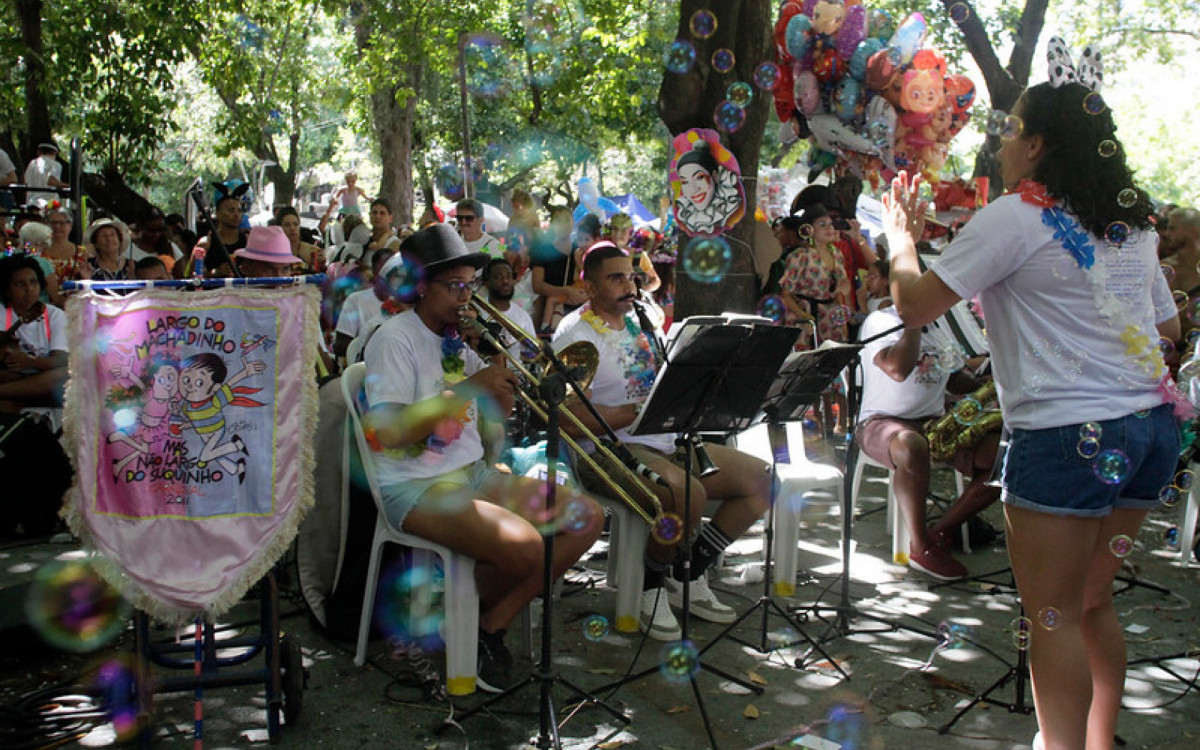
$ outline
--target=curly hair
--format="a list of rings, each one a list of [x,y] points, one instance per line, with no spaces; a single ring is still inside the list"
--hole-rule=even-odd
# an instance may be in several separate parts
[[[11,303],[9,288],[18,270],[29,269],[34,272],[40,287],[43,291],[46,287],[45,275],[41,265],[33,256],[19,253],[11,256],[0,258],[0,302],[7,306]]]
[[[1148,193],[1135,185],[1132,171],[1127,164],[1124,149],[1115,134],[1116,128],[1111,111],[1096,94],[1081,84],[1073,82],[1054,88],[1047,82],[1027,89],[1019,100],[1023,136],[1041,135],[1047,149],[1035,169],[1034,178],[1045,186],[1049,195],[1060,200],[1088,231],[1097,237],[1105,237],[1107,229],[1113,222],[1123,222],[1133,229],[1149,229],[1153,208]],[[1120,205],[1118,198],[1127,188],[1134,191],[1136,198],[1128,207]]]

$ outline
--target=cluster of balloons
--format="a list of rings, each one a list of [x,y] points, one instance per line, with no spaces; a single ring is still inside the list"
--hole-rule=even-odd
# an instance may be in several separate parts
[[[946,60],[936,49],[923,49],[927,28],[923,15],[913,12],[897,27],[886,10],[869,9],[858,0],[786,0],[773,30],[780,79],[774,90],[775,106],[781,121],[790,125],[798,136],[810,138],[818,149],[813,161],[820,167],[844,166],[877,184],[901,170],[922,173],[929,182],[936,182],[951,140],[966,126],[976,87],[965,75],[948,75]]]

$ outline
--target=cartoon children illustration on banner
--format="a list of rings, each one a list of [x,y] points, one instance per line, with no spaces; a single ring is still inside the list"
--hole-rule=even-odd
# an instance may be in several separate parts
[[[102,408],[104,466],[111,466],[111,483],[101,482],[97,496],[98,510],[119,515],[209,517],[220,515],[270,512],[274,408],[275,386],[269,373],[275,372],[275,340],[265,333],[277,330],[276,309],[245,307],[187,311],[146,308],[99,319],[99,340],[108,342],[97,359],[97,373],[108,381]]]

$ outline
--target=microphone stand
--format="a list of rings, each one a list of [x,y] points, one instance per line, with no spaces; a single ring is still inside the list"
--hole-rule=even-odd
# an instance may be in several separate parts
[[[526,678],[464,713],[457,721],[463,721],[484,711],[498,702],[532,685],[539,686],[539,733],[534,743],[540,750],[563,749],[552,690],[556,684],[563,684],[584,702],[597,705],[621,724],[604,739],[612,738],[630,724],[631,719],[596,696],[561,676],[554,668],[552,659],[553,563],[555,532],[551,529],[543,534],[543,574],[540,657],[536,669]],[[568,384],[577,387],[566,365],[556,358],[551,358],[560,363],[561,369],[545,374],[539,385],[539,395],[547,407],[546,479],[545,508],[550,517],[554,517],[558,485],[557,474],[559,451],[559,410],[567,394]],[[503,344],[484,326],[479,323],[476,328],[483,341],[499,350]],[[438,727],[440,732],[452,724],[448,722]]]

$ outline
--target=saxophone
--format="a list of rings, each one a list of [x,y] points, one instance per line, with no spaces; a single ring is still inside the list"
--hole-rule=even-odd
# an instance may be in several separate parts
[[[973,447],[988,433],[1000,430],[1003,425],[1002,413],[997,409],[988,409],[985,405],[996,400],[996,387],[994,381],[989,381],[970,395],[962,399],[947,414],[925,423],[925,433],[932,458],[937,461],[947,461],[960,449]]]

